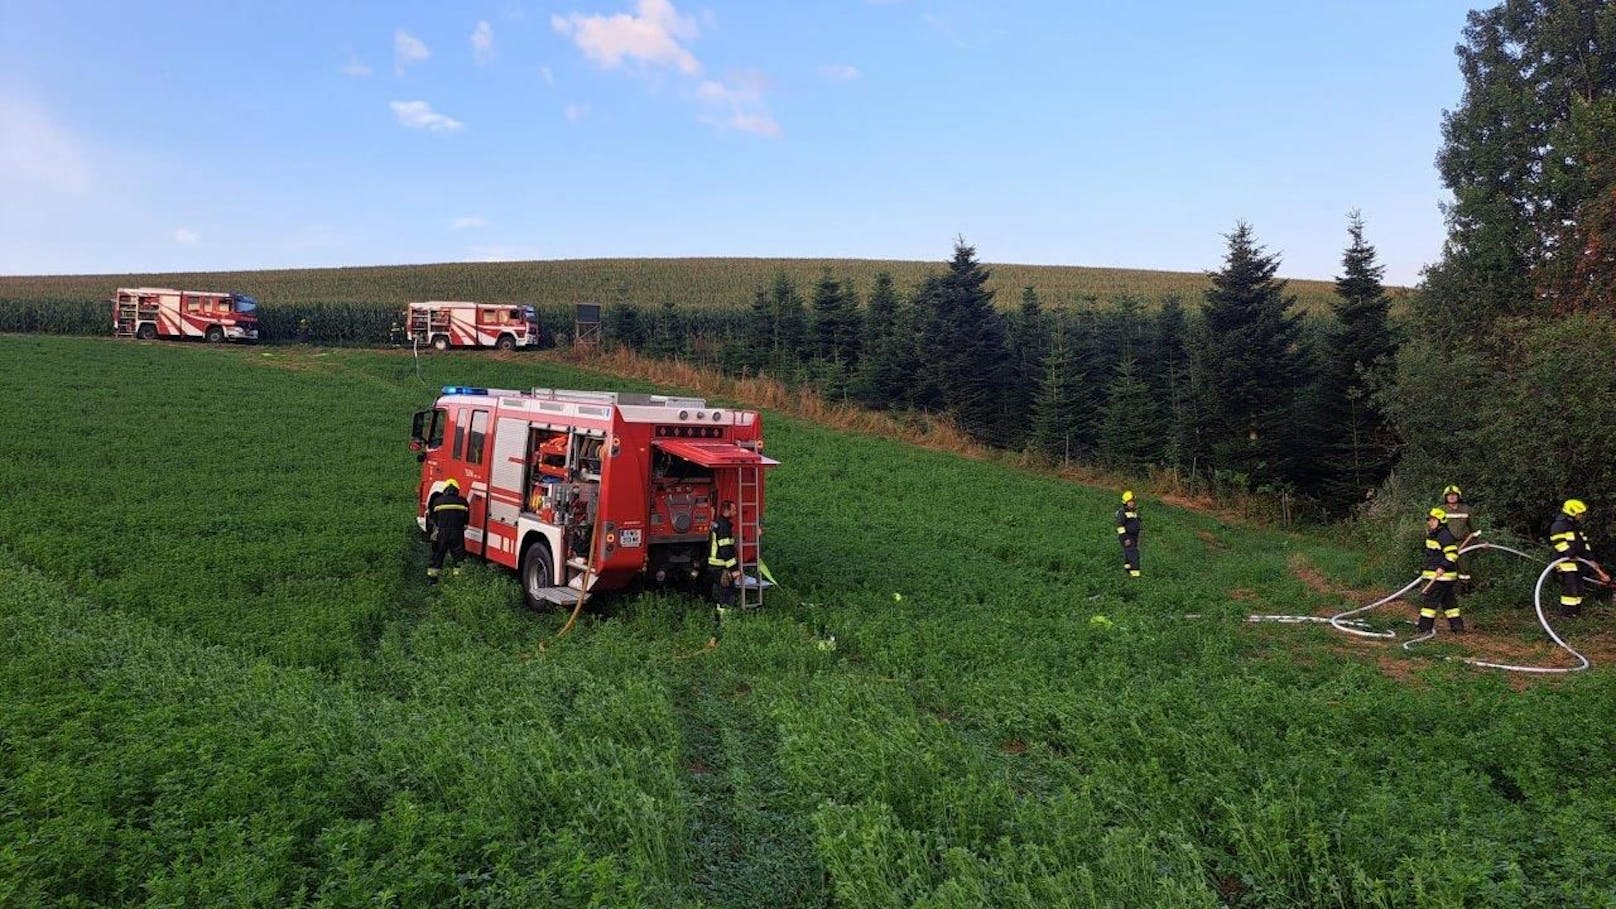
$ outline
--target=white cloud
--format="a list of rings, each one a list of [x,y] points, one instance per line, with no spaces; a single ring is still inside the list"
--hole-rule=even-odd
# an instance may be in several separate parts
[[[701,64],[682,43],[695,39],[700,33],[694,20],[678,13],[670,0],[637,0],[637,14],[620,13],[609,15],[573,13],[552,16],[551,25],[558,33],[570,37],[588,58],[605,68],[618,68],[626,60],[650,66],[669,66],[687,75],[695,75],[701,71]]]
[[[448,133],[458,131],[464,126],[462,122],[432,110],[430,104],[424,101],[393,101],[389,103],[400,124],[406,127],[427,130],[434,133]]]
[[[407,66],[424,61],[430,57],[430,53],[425,43],[400,28],[395,31],[394,49],[395,53],[395,73],[401,76]]]
[[[853,81],[859,78],[861,74],[857,67],[847,64],[827,64],[819,67],[819,73],[821,77],[831,81],[846,82]]]
[[[541,76],[547,85],[553,87],[555,84],[555,78],[550,66],[542,66],[540,69]]]
[[[193,245],[199,242],[200,238],[199,234],[192,230],[184,227],[180,227],[174,231],[174,240],[179,243],[189,245]]]
[[[587,104],[568,104],[563,108],[564,117],[570,122],[575,123],[581,121],[588,113],[591,107]]]
[[[354,78],[365,78],[371,76],[373,71],[369,66],[365,64],[356,57],[350,57],[349,62],[341,68],[342,73],[347,76]]]
[[[697,88],[695,94],[696,99],[709,107],[727,109],[727,114],[702,116],[701,121],[719,129],[727,129],[772,138],[781,136],[781,128],[768,109],[764,94],[769,84],[768,78],[758,71],[742,71],[731,75],[722,81],[711,80],[703,81]]]
[[[52,120],[44,109],[17,99],[0,97],[0,186],[16,185],[24,189],[45,189],[79,196],[89,191],[91,180],[91,169],[75,138],[63,127]]]
[[[458,230],[482,228],[487,226],[487,221],[484,217],[477,215],[454,218],[451,222],[451,229]]]
[[[497,51],[494,46],[494,38],[492,26],[488,21],[484,20],[478,22],[470,37],[474,60],[479,65],[485,65],[492,61],[497,55]]]

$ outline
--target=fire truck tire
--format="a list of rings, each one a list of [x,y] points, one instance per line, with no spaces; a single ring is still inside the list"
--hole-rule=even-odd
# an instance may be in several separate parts
[[[148,323],[140,326],[136,333],[136,337],[141,340],[155,340],[157,337],[157,332],[155,326]]]
[[[449,338],[445,335],[438,335],[432,338],[431,344],[434,349],[441,352],[447,350],[449,346]]]
[[[513,336],[508,334],[502,334],[496,342],[496,349],[503,351],[509,351],[515,349],[515,340]]]
[[[207,343],[218,343],[223,341],[224,337],[223,329],[218,325],[208,327],[205,334],[205,339]]]
[[[532,609],[544,609],[547,604],[537,598],[537,593],[540,589],[552,586],[554,582],[553,560],[547,543],[542,539],[535,539],[524,548],[521,561],[521,578],[525,604]]]

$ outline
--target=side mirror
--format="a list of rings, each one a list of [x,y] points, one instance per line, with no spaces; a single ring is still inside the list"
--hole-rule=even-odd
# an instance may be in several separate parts
[[[424,442],[419,438],[412,438],[409,445],[411,451],[420,452],[424,447]]]

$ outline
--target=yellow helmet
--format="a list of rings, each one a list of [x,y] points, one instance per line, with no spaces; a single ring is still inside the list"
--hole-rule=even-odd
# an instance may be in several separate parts
[[[444,483],[444,488],[446,489],[450,488],[459,489],[459,483],[457,479],[450,477]]]
[[[1563,513],[1572,517],[1578,517],[1587,511],[1587,506],[1582,500],[1573,498],[1565,501],[1562,508]]]
[[[1428,517],[1441,521],[1446,521],[1447,517],[1447,513],[1444,509],[1437,507],[1433,507],[1428,513]]]
[[[1124,503],[1129,503],[1134,501],[1134,493],[1130,490],[1124,490],[1121,495],[1121,501]]]
[[[1459,486],[1450,484],[1444,488],[1442,493],[1444,497],[1449,494],[1454,494],[1462,497],[1463,493]]]

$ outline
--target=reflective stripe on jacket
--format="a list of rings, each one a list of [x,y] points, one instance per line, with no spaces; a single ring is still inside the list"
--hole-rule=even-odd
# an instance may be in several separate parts
[[[1425,566],[1422,576],[1426,578],[1436,578],[1440,574],[1444,576],[1456,574],[1458,561],[1458,548],[1457,541],[1445,524],[1439,524],[1435,530],[1428,532],[1425,542],[1426,557]]]
[[[737,556],[732,523],[728,518],[719,517],[712,524],[709,534],[709,545],[708,566],[732,570],[737,564]]]

